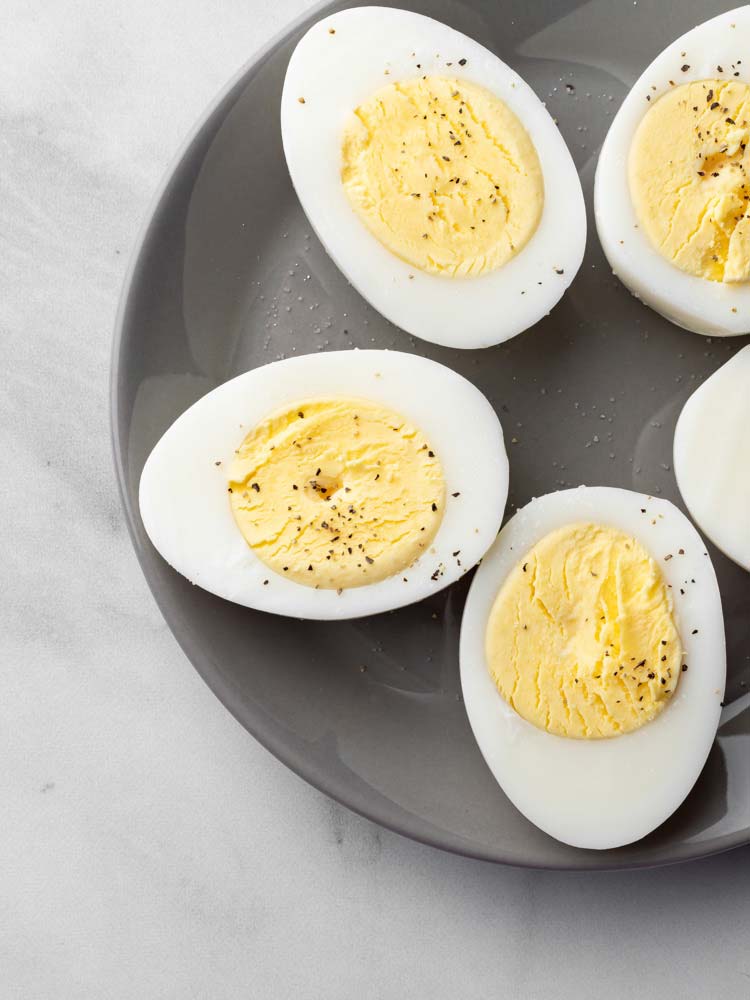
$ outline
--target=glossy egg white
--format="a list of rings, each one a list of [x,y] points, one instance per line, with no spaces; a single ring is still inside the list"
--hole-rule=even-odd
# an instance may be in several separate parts
[[[667,501],[616,488],[580,487],[536,498],[512,517],[482,562],[469,592],[461,629],[460,664],[463,695],[470,723],[482,754],[505,794],[528,819],[557,840],[577,847],[593,849],[614,848],[638,840],[660,825],[680,805],[700,774],[716,734],[725,683],[725,646],[721,600],[714,571],[700,536],[682,513]],[[546,733],[520,717],[500,695],[489,673],[484,649],[488,616],[505,577],[530,548],[551,531],[575,522],[592,522],[614,526],[639,540],[660,566],[673,598],[674,611],[688,665],[668,706],[654,720],[630,733],[608,739],[577,740]]]
[[[681,495],[691,515],[701,529],[723,553],[750,572],[750,345],[741,350],[703,383],[687,401],[677,422],[674,440],[674,469]]]
[[[520,76],[483,46],[439,22],[408,11],[378,7],[362,7],[338,12],[316,23],[301,40],[292,55],[284,84],[281,106],[282,139],[289,171],[301,204],[321,242],[348,280],[376,310],[403,330],[434,343],[461,348],[480,348],[500,343],[529,328],[549,312],[564,293],[581,265],[586,237],[585,207],[578,173],[560,132],[539,98]],[[422,75],[449,75],[481,85],[503,100],[518,117],[535,145],[543,173],[545,196],[543,212],[538,228],[524,248],[505,265],[481,277],[452,279],[422,272],[391,253],[365,227],[350,205],[340,179],[342,130],[356,107],[385,85]]]
[[[671,88],[670,80],[679,85],[695,81],[716,78],[750,83],[750,7],[745,6],[720,15],[696,27],[673,42],[653,60],[633,86],[614,119],[603,144],[596,171],[594,197],[596,226],[602,246],[613,271],[634,295],[678,326],[697,333],[716,336],[734,336],[750,332],[750,284],[711,281],[682,271],[659,253],[639,225],[629,191],[628,164],[630,148],[638,126],[653,102]]]
[[[418,601],[454,582],[479,560],[499,532],[508,490],[508,463],[500,422],[486,397],[466,379],[441,364],[413,355],[381,350],[351,350],[294,357],[242,374],[205,395],[174,422],[152,450],[141,475],[139,498],[141,516],[149,538],[166,561],[195,584],[223,598],[256,609],[299,618],[344,619],[382,612]],[[403,574],[341,592],[308,587],[277,575],[255,556],[237,527],[228,502],[226,472],[236,450],[251,428],[278,409],[298,401],[329,396],[370,400],[401,414],[424,432],[441,462],[446,485],[446,509],[431,548]]]

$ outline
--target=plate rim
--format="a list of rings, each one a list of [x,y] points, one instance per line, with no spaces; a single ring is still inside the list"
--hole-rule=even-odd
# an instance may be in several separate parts
[[[168,164],[147,206],[131,249],[114,320],[109,365],[109,400],[108,415],[110,442],[118,494],[131,543],[147,586],[169,630],[189,662],[209,689],[238,723],[266,750],[296,775],[318,791],[358,815],[398,835],[457,856],[524,869],[559,871],[591,871],[606,872],[657,868],[715,856],[750,844],[750,829],[726,835],[695,850],[688,849],[677,857],[663,856],[641,860],[618,860],[606,852],[581,849],[576,861],[550,863],[518,855],[500,847],[492,852],[476,848],[445,832],[431,835],[424,830],[424,825],[405,811],[400,822],[359,794],[344,797],[336,791],[336,781],[328,779],[323,771],[305,767],[303,758],[259,722],[252,725],[235,710],[235,701],[218,672],[207,669],[187,630],[178,627],[175,615],[165,594],[156,588],[147,569],[147,553],[139,528],[139,518],[130,501],[126,460],[123,447],[122,396],[120,382],[123,346],[126,339],[130,306],[139,283],[147,249],[155,234],[171,190],[204,132],[222,111],[226,112],[257,69],[300,29],[338,7],[368,5],[366,0],[352,0],[348,5],[336,0],[319,1],[286,24],[250,56],[219,90],[196,120]],[[409,6],[409,0],[399,5],[379,0],[381,6]]]

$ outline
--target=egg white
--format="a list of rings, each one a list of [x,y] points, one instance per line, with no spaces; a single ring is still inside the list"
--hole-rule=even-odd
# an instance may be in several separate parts
[[[750,570],[750,346],[746,346],[721,367],[697,389],[687,401],[677,422],[674,439],[674,470],[680,492],[691,515],[702,530],[721,551],[743,568]]]
[[[643,117],[660,96],[672,88],[670,81],[677,85],[705,79],[721,79],[750,83],[750,6],[745,6],[720,15],[696,27],[673,42],[656,57],[634,84],[614,119],[603,144],[596,171],[594,197],[596,226],[603,249],[613,271],[635,296],[677,325],[695,333],[717,336],[736,336],[750,331],[750,284],[714,282],[682,271],[659,253],[639,225],[629,190],[628,163],[630,148],[636,131]]]
[[[381,314],[407,332],[434,343],[461,348],[480,348],[500,343],[530,327],[550,311],[572,281],[582,261],[586,235],[585,207],[577,171],[560,132],[536,94],[515,72],[480,44],[434,20],[408,11],[378,7],[361,7],[330,15],[314,25],[298,43],[288,66],[281,103],[281,127],[284,149],[292,181],[308,219],[330,256],[357,290]],[[520,119],[536,148],[543,173],[545,196],[540,225],[525,247],[502,267],[481,277],[452,279],[424,273],[391,253],[363,225],[348,201],[341,179],[341,136],[352,110],[387,84],[423,75],[455,76],[485,87],[505,102]]]
[[[500,422],[486,397],[467,380],[439,363],[413,355],[377,350],[354,350],[299,356],[244,373],[205,395],[176,420],[155,446],[142,471],[139,495],[141,516],[150,540],[167,562],[196,585],[235,603],[278,614],[310,619],[343,619],[378,613],[415,602],[453,583],[480,559],[500,529],[508,488],[508,463]],[[251,428],[273,412],[296,401],[330,396],[360,398],[380,403],[405,417],[424,433],[441,462],[446,486],[446,506],[441,524],[429,550],[405,571],[382,581],[342,591],[315,589],[281,577],[258,559],[238,529],[228,502],[226,472],[237,448]]]
[[[701,772],[716,733],[725,683],[725,647],[721,601],[713,567],[696,530],[676,507],[668,502],[626,490],[602,487],[580,487],[536,498],[514,515],[482,562],[472,584],[463,617],[460,642],[461,685],[469,720],[482,755],[507,796],[527,818],[553,837],[572,846],[594,849],[614,848],[638,840],[662,823],[682,802]],[[595,522],[616,527],[639,540],[660,566],[674,602],[674,612],[688,665],[667,708],[655,719],[634,732],[608,739],[576,740],[547,733],[520,717],[499,693],[489,673],[485,650],[487,620],[498,592],[508,573],[532,546],[551,531],[575,522]]]

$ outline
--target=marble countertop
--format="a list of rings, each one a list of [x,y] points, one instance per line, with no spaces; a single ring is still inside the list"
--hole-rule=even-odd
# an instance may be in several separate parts
[[[0,995],[3,999],[152,998],[402,998],[416,997],[737,998],[750,996],[750,849],[665,870],[593,875],[512,870],[453,857],[402,839],[342,809],[295,777],[249,737],[212,696],[182,654],[162,620],[137,566],[118,505],[109,446],[107,387],[111,330],[126,262],[153,191],[184,136],[215,92],[257,47],[306,6],[305,0],[5,0],[0,45],[0,353],[5,365],[0,443],[5,473],[0,492],[3,599],[0,605],[0,802]]]

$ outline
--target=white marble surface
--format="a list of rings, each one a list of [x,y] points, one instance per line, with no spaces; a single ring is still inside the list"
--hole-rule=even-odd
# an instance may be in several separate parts
[[[108,439],[107,380],[111,328],[127,256],[154,188],[180,142],[213,94],[255,48],[306,4],[300,0],[3,0],[0,36],[0,355],[3,360],[0,509],[3,596],[0,611],[0,998],[327,998],[494,997],[737,998],[750,996],[750,851],[667,870],[591,876],[509,870],[447,856],[381,830],[324,799],[269,756],[223,710],[186,661],[163,623],[136,565],[115,494]]]

